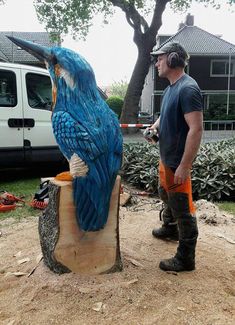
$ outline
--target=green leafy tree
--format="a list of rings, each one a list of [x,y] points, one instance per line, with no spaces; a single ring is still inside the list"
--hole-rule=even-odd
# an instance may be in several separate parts
[[[108,105],[115,113],[118,117],[119,119],[120,117],[122,112],[123,102],[124,104],[123,98],[122,98],[118,96],[110,96],[106,101],[106,102]]]
[[[112,96],[116,96],[120,97],[124,99],[127,91],[128,85],[127,81],[122,80],[118,82],[114,82],[111,86],[109,91],[109,95]]]
[[[114,12],[115,8],[121,9],[126,18],[128,24],[133,30],[133,39],[138,51],[137,59],[128,87],[125,97],[121,121],[125,123],[134,123],[137,121],[138,107],[144,84],[145,78],[148,72],[151,61],[150,53],[156,44],[156,36],[162,24],[162,15],[168,2],[174,10],[185,10],[190,8],[193,0],[99,0],[34,0],[35,7],[40,21],[45,24],[48,31],[61,35],[70,33],[76,38],[86,38],[93,19],[98,13],[102,13],[106,22]],[[217,0],[194,0],[194,2],[202,3],[206,5],[210,5],[218,9],[223,1]],[[235,4],[235,0],[224,0],[223,2],[231,5]],[[151,12],[152,18],[150,23],[147,22],[147,17]]]

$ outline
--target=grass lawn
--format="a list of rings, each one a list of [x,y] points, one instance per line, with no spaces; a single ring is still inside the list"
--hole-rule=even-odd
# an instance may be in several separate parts
[[[217,207],[218,206],[220,210],[223,210],[232,214],[235,216],[235,202],[228,202],[227,201],[223,202],[217,203]]]
[[[38,191],[40,183],[40,177],[33,178],[29,178],[25,177],[17,180],[12,180],[8,181],[0,182],[0,191],[5,191],[10,193],[25,200],[25,205],[19,206],[14,210],[7,212],[0,212],[0,220],[6,218],[13,217],[18,220],[24,217],[40,215],[41,211],[39,209],[35,209],[29,206],[29,204],[33,198],[36,191]],[[223,210],[232,214],[235,216],[235,202],[229,202],[225,201],[223,202],[218,202],[216,203],[220,210]]]
[[[25,204],[21,206],[16,207],[16,209],[8,212],[0,212],[0,220],[5,218],[12,217],[19,219],[29,216],[35,216],[42,212],[41,211],[37,209],[35,209],[29,206],[29,204],[33,198],[36,191],[38,191],[40,183],[40,178],[33,178],[29,179],[21,179],[13,181],[4,182],[0,182],[0,192],[5,191],[10,193],[25,200]]]

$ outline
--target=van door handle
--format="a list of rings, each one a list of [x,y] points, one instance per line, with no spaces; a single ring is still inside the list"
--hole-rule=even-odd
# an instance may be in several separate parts
[[[8,126],[12,128],[22,128],[24,127],[31,128],[35,126],[35,120],[30,118],[23,119],[19,119],[15,118],[17,119],[8,119]]]
[[[10,118],[12,119],[8,119],[8,126],[12,128],[23,128],[23,119],[21,119],[15,118],[17,119]]]
[[[26,127],[31,128],[35,126],[35,120],[30,118],[26,118],[25,120],[24,118],[24,127]]]

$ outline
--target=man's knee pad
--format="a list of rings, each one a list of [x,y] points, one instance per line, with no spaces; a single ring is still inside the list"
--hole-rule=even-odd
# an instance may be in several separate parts
[[[178,218],[181,216],[189,214],[190,216],[189,198],[187,193],[168,193],[168,204],[171,209],[172,213],[174,216],[174,217]]]

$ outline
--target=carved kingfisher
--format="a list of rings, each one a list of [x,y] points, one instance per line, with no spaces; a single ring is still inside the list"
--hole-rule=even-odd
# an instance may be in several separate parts
[[[52,80],[52,124],[54,135],[62,153],[68,159],[73,185],[73,194],[77,221],[81,230],[86,231],[97,231],[103,228],[107,221],[109,210],[110,198],[117,174],[121,166],[122,156],[122,137],[118,120],[115,114],[101,97],[98,90],[93,70],[89,63],[79,54],[71,50],[60,47],[52,47],[50,48],[14,37],[8,37],[11,41],[39,59],[45,62]]]

